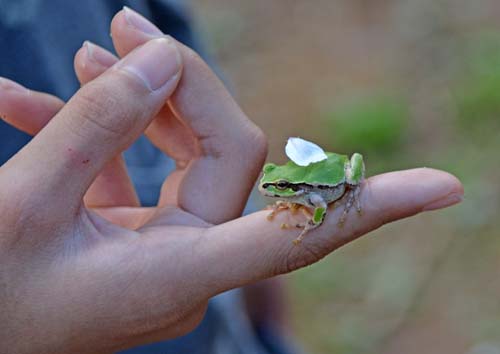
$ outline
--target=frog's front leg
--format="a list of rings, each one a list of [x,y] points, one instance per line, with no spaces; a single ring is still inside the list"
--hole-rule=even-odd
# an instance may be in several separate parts
[[[309,210],[308,208],[300,204],[293,204],[292,203],[293,207],[291,210],[293,215],[294,214],[299,210],[301,211],[303,215],[308,219],[306,220],[312,219],[313,215]],[[287,229],[296,227],[297,228],[301,228],[301,229],[305,227],[305,224],[299,224],[291,225],[287,223],[282,223],[281,226],[282,229]]]
[[[288,203],[284,201],[278,200],[280,201],[277,201],[272,205],[268,208],[271,208],[271,212],[267,215],[267,219],[270,220],[272,220],[276,214],[277,214],[281,211],[288,209]]]
[[[297,238],[292,242],[296,245],[300,244],[305,235],[311,230],[316,228],[320,226],[323,222],[325,217],[327,208],[327,204],[322,197],[318,194],[311,194],[309,197],[309,202],[314,208],[313,214],[311,215],[309,219],[306,223],[297,225],[297,227],[301,227],[303,229]]]
[[[271,213],[267,215],[267,220],[272,220],[275,216],[277,214],[282,211],[287,210],[291,210],[292,214],[294,214],[298,211],[301,206],[301,205],[280,200],[274,204],[270,207],[271,209]]]

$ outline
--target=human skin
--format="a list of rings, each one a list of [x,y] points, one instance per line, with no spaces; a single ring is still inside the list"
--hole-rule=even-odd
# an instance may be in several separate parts
[[[388,173],[369,178],[363,184],[360,198],[365,212],[361,218],[353,214],[341,229],[337,224],[341,209],[330,211],[323,225],[308,234],[300,246],[293,245],[297,230],[283,230],[278,226],[291,216],[286,213],[279,214],[272,223],[266,219],[267,211],[261,211],[239,218],[266,156],[266,140],[262,132],[245,115],[206,64],[190,49],[162,34],[151,24],[121,11],[113,19],[111,30],[119,61],[95,45],[87,44],[75,55],[75,68],[83,87],[66,103],[46,94],[27,90],[5,79],[0,81],[0,114],[8,123],[37,136],[0,169],[0,353],[109,353],[136,345],[179,336],[191,331],[203,317],[208,299],[224,291],[295,270],[319,260],[341,246],[391,221],[455,204],[461,200],[463,192],[460,182],[449,173],[423,168]],[[154,144],[176,161],[177,168],[164,182],[158,208],[140,208],[120,155],[143,131]]]

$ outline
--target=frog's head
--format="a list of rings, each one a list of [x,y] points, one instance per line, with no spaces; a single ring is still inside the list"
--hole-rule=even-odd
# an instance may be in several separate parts
[[[268,162],[263,169],[263,175],[259,183],[259,190],[264,196],[279,198],[289,198],[298,195],[302,193],[298,184],[296,184],[293,174],[288,165],[279,166]]]

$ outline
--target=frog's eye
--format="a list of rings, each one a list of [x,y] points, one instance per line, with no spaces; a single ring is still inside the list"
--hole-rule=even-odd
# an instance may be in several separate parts
[[[281,180],[276,183],[276,188],[280,190],[283,190],[288,188],[289,184],[287,181]]]

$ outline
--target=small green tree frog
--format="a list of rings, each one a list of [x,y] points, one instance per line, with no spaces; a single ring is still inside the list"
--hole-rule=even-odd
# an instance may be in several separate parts
[[[316,148],[322,149],[316,145],[298,138],[290,138],[286,150],[288,155],[292,160],[283,165],[278,165],[271,163],[266,164],[263,169],[263,175],[259,184],[259,191],[266,196],[279,199],[267,219],[271,220],[278,211],[290,209],[294,212],[299,209],[308,217],[307,223],[294,225],[303,229],[293,244],[299,244],[307,232],[318,227],[323,223],[327,210],[328,204],[345,199],[344,210],[339,220],[339,225],[343,224],[350,209],[355,203],[357,211],[361,215],[361,207],[359,199],[360,185],[364,178],[364,164],[362,154],[354,153],[350,159],[345,155],[329,152],[323,152],[324,156],[318,159]],[[301,152],[294,148],[295,153],[290,151],[291,139],[299,139],[298,149],[306,150],[306,154],[313,155],[313,162],[309,162],[301,156]],[[310,146],[316,151],[311,152]],[[313,208],[312,214],[308,208]],[[289,227],[283,223],[282,227]],[[302,147],[303,143],[306,148]]]

